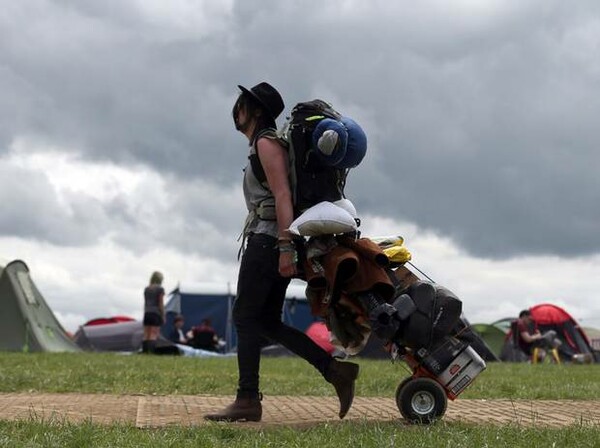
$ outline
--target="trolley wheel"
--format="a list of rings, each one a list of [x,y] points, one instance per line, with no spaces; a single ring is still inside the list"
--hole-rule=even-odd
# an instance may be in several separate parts
[[[445,392],[441,385],[435,381],[429,378],[413,378],[411,377],[401,382],[396,391],[396,404],[402,415],[406,420],[412,423],[429,424],[440,418],[445,414],[447,407],[447,397]]]
[[[416,378],[412,376],[408,376],[402,380],[396,389],[396,397],[399,394],[401,389],[409,382],[414,380]]]

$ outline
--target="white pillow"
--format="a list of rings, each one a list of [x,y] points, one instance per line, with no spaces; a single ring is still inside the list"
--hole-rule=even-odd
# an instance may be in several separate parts
[[[346,198],[343,198],[339,200],[334,202],[333,204],[342,208],[348,212],[353,218],[358,218],[358,214],[356,209],[354,205],[350,200]]]
[[[356,222],[350,213],[344,209],[330,202],[324,201],[306,210],[295,220],[290,225],[289,231],[294,234],[304,236],[316,236],[328,234],[337,234],[355,231],[358,228]]]

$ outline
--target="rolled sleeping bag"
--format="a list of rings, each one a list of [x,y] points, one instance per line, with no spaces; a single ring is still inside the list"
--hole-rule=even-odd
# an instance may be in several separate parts
[[[349,117],[342,117],[341,122],[344,126],[347,132],[347,142],[344,156],[341,159],[335,166],[338,168],[347,169],[355,167],[360,164],[366,154],[367,146],[367,137],[361,126]]]

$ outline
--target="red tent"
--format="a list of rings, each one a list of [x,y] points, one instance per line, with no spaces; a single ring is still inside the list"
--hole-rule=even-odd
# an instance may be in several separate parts
[[[563,346],[561,346],[560,351],[569,357],[577,353],[591,353],[592,351],[588,337],[576,321],[564,309],[551,304],[545,303],[534,306],[530,308],[531,315],[537,327],[542,333],[551,329],[557,331],[557,335],[563,342]],[[563,347],[565,342],[569,347]]]
[[[530,307],[531,316],[535,324],[535,328],[543,333],[549,330],[554,330],[562,343],[558,350],[562,359],[569,361],[573,359],[573,355],[578,354],[594,354],[588,338],[584,331],[570,314],[562,308],[552,304],[544,303]],[[514,361],[524,359],[516,355],[513,351],[519,351],[516,346],[516,341],[513,333],[512,324],[511,329],[507,335],[506,340],[501,359]]]
[[[126,316],[115,316],[111,317],[106,317],[96,318],[88,321],[82,326],[91,326],[111,324],[115,323],[124,322],[134,321],[136,319]]]
[[[557,306],[550,304],[540,304],[532,307],[530,309],[532,316],[536,323],[545,325],[552,324],[557,324],[567,322],[573,320],[571,316],[563,309]]]

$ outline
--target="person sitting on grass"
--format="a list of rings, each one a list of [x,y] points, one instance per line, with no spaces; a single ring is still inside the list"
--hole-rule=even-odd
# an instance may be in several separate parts
[[[185,322],[183,315],[177,315],[174,319],[173,323],[173,327],[169,335],[169,340],[177,344],[188,344],[188,339],[183,331],[183,327]]]
[[[188,333],[190,345],[195,348],[210,351],[218,351],[219,345],[219,339],[215,330],[212,326],[212,321],[208,318],[201,320],[201,324],[192,328]]]

